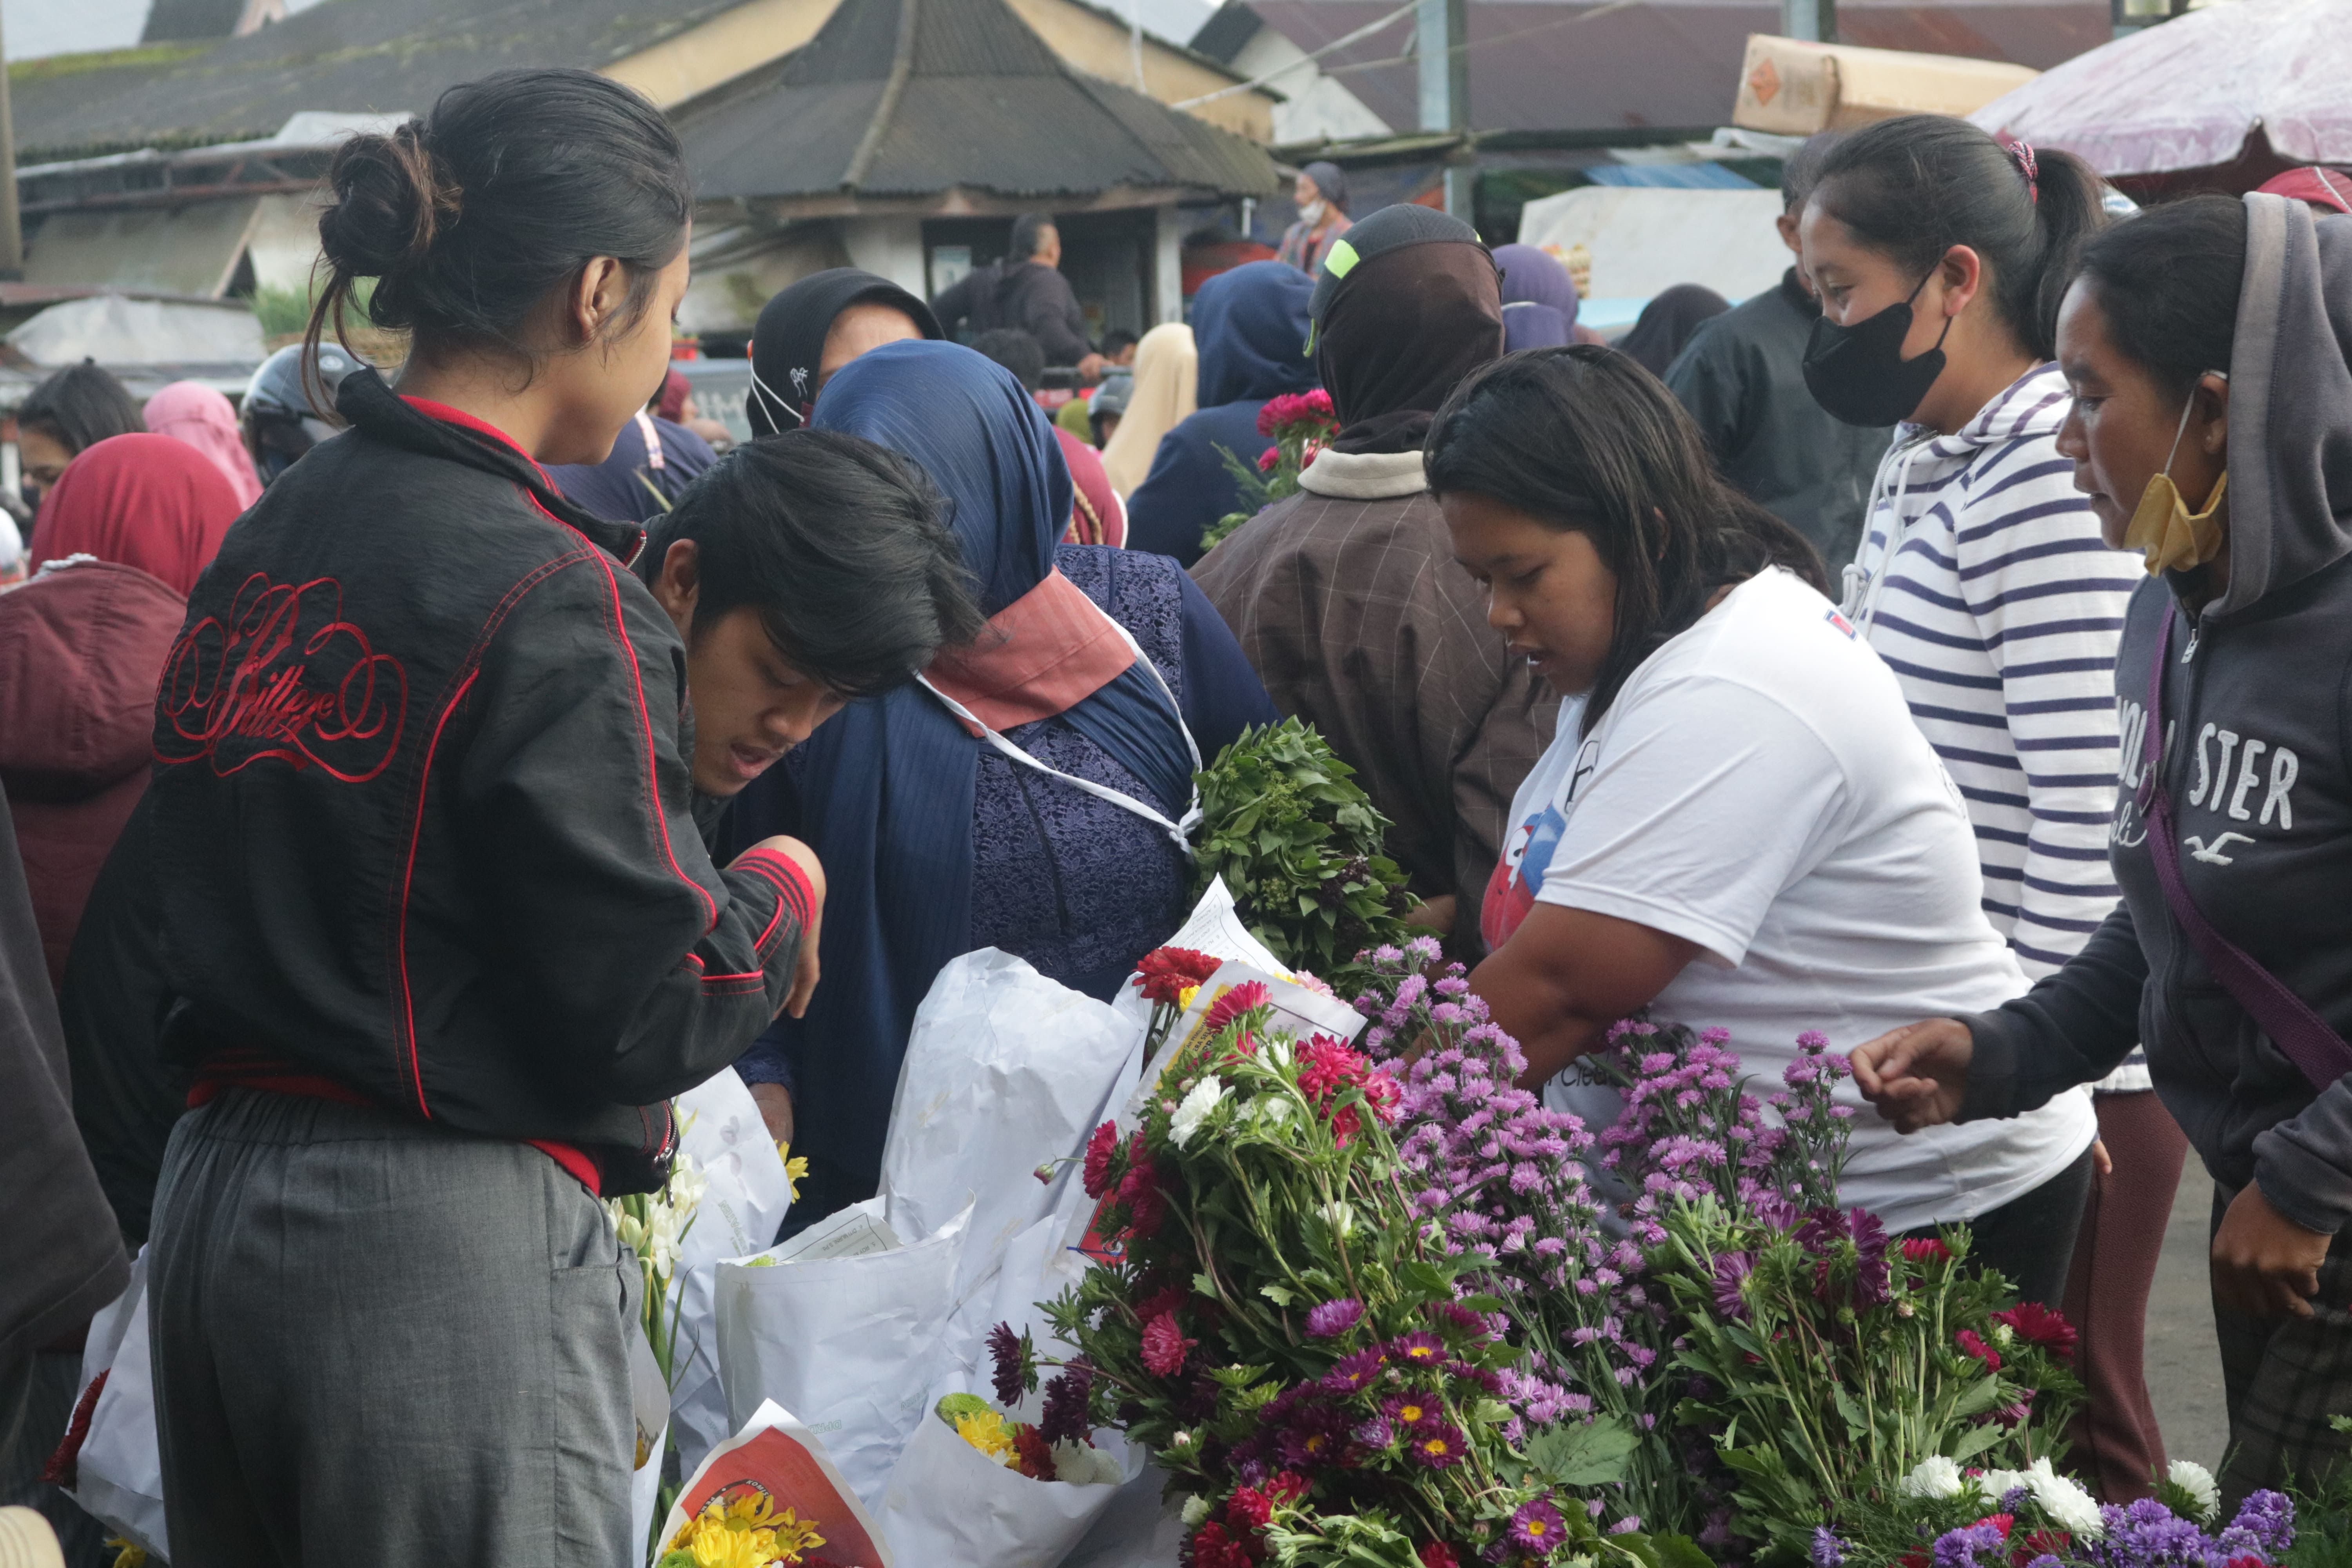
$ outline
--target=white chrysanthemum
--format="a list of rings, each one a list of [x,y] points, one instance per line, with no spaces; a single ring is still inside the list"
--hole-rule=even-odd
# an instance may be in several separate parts
[[[2175,1459],[2168,1466],[2167,1479],[2192,1500],[2197,1510],[2197,1523],[2209,1524],[2217,1519],[2220,1511],[2220,1495],[2215,1479],[2208,1469],[2196,1462],[2184,1459]]]
[[[1265,1042],[1263,1048],[1263,1058],[1268,1066],[1277,1069],[1285,1069],[1290,1067],[1292,1060],[1292,1049],[1290,1042],[1285,1039],[1276,1038]]]
[[[1999,1469],[1988,1469],[1969,1479],[1979,1496],[1990,1506],[1996,1506],[2011,1491],[2021,1488],[2031,1489],[2031,1477],[2028,1471]]]
[[[1109,1455],[1088,1444],[1063,1440],[1053,1444],[1051,1451],[1057,1480],[1076,1485],[1114,1484],[1124,1479],[1119,1466]]]
[[[1188,1529],[1196,1527],[1205,1521],[1212,1509],[1212,1504],[1204,1498],[1193,1496],[1187,1499],[1181,1511],[1181,1521]]]
[[[1202,1079],[1183,1099],[1172,1114],[1171,1125],[1171,1139],[1179,1149],[1184,1149],[1198,1132],[1211,1113],[1229,1091],[1223,1080],[1212,1074]]]
[[[1932,1455],[1924,1459],[1900,1482],[1898,1489],[1906,1497],[1931,1499],[1958,1498],[1964,1490],[1964,1481],[1957,1463],[1947,1456]]]
[[[2036,1502],[2054,1524],[2082,1539],[2097,1539],[2103,1534],[2104,1525],[2099,1505],[2084,1488],[2070,1479],[2055,1473],[2049,1458],[2039,1458],[2025,1474],[2025,1481]]]
[[[1352,1206],[1343,1201],[1332,1201],[1320,1205],[1317,1211],[1336,1237],[1343,1238],[1352,1234],[1356,1218]]]

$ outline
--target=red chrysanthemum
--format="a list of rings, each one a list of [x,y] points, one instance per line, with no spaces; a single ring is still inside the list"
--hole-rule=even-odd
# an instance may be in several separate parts
[[[1141,1333],[1141,1354],[1148,1371],[1160,1377],[1173,1377],[1181,1372],[1189,1352],[1200,1342],[1183,1337],[1181,1328],[1172,1313],[1163,1313],[1148,1321]]]
[[[2078,1331],[2062,1314],[2039,1302],[2028,1300],[2008,1310],[1992,1313],[1992,1321],[2009,1326],[2020,1338],[2048,1350],[2063,1360],[2072,1361],[2078,1344]]]
[[[1955,1342],[1963,1352],[1980,1361],[1990,1372],[1999,1372],[2002,1363],[2000,1354],[1972,1330],[1961,1330],[1955,1334]]]
[[[1107,1121],[1095,1130],[1087,1145],[1083,1166],[1083,1187],[1087,1197],[1099,1200],[1108,1189],[1109,1163],[1117,1152],[1119,1141],[1115,1121]]]
[[[2004,1542],[2008,1541],[2014,1524],[2014,1516],[2008,1513],[1995,1513],[1980,1519],[1972,1525],[1971,1529],[1989,1525],[1996,1528]]]
[[[1018,1468],[1022,1474],[1034,1479],[1051,1480],[1055,1479],[1056,1472],[1050,1447],[1036,1426],[1027,1423],[1022,1423],[1012,1427]]]
[[[1330,1118],[1336,1147],[1344,1148],[1360,1130],[1361,1123],[1360,1115],[1354,1105],[1341,1106]]]
[[[1227,988],[1210,1006],[1204,1017],[1204,1027],[1213,1034],[1222,1030],[1245,1013],[1267,1004],[1271,994],[1267,987],[1260,982],[1249,981]]]
[[[1251,1568],[1250,1558],[1240,1543],[1230,1539],[1223,1526],[1214,1521],[1202,1524],[1191,1542],[1191,1561],[1193,1568]]]
[[[1908,1238],[1901,1243],[1902,1255],[1912,1263],[1921,1265],[1949,1260],[1952,1255],[1948,1247],[1939,1237]]]
[[[1145,998],[1157,1004],[1177,1005],[1183,990],[1205,982],[1221,965],[1222,961],[1202,952],[1166,946],[1146,955],[1138,964],[1141,993]]]
[[[1266,448],[1258,460],[1258,467],[1261,473],[1271,473],[1279,463],[1281,455],[1279,446],[1274,446]]]
[[[1305,1497],[1309,1484],[1303,1477],[1286,1469],[1278,1472],[1261,1488],[1270,1500],[1276,1506],[1286,1506],[1294,1504]]]
[[[1385,1072],[1376,1070],[1369,1075],[1362,1085],[1363,1097],[1383,1124],[1392,1124],[1397,1119],[1401,1103],[1401,1091],[1394,1079]]]
[[[1441,1542],[1430,1541],[1422,1544],[1417,1552],[1418,1560],[1423,1568],[1459,1568],[1459,1559],[1452,1548]]]
[[[1351,1049],[1343,1042],[1325,1035],[1315,1035],[1297,1047],[1299,1086],[1303,1093],[1318,1100],[1325,1099],[1349,1086],[1364,1083],[1370,1070],[1370,1059]]]
[[[1237,1489],[1228,1500],[1225,1512],[1228,1527],[1253,1531],[1264,1531],[1270,1520],[1272,1502],[1263,1492],[1248,1487],[1244,1487]]]

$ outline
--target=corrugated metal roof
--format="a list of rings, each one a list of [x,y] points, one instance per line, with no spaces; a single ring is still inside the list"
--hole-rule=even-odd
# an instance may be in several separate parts
[[[845,0],[814,39],[775,70],[754,73],[681,109],[675,115],[705,196],[793,198],[843,194],[858,148],[887,106],[887,117],[856,191],[871,196],[919,197],[959,187],[1014,196],[1092,195],[1126,184],[1263,195],[1278,184],[1272,159],[1255,144],[1125,88],[1073,71],[1001,0]],[[902,5],[916,5],[907,74],[893,100],[886,90],[899,40]]]
[[[1728,121],[1748,34],[1781,31],[1780,0],[1639,0],[1633,5],[1597,4],[1592,0],[1472,0],[1468,8],[1472,121],[1479,130],[1571,131],[1708,127]],[[2112,27],[2107,0],[1841,0],[1837,15],[1841,39],[1872,47],[1972,56],[2045,68],[2108,40]],[[1226,58],[1248,41],[1243,9],[1310,52],[1391,13],[1394,0],[1234,0],[1195,34],[1195,45]],[[1407,56],[1415,22],[1409,16],[1318,62],[1393,130],[1418,126],[1416,66]]]
[[[511,65],[601,68],[742,2],[733,0],[330,0],[243,37],[228,39],[194,57],[167,63],[68,68],[63,61],[12,78],[11,96],[19,158],[27,163],[140,145],[184,145],[269,136],[296,111],[324,109],[421,113],[444,89]]]

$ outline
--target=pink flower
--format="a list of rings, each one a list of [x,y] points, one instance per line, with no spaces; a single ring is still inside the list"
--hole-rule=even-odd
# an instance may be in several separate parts
[[[2072,1362],[2078,1342],[2077,1331],[2062,1314],[2034,1301],[2022,1301],[2015,1308],[1991,1314],[1993,1322],[2006,1325],[2026,1342],[2048,1349],[2062,1359]]]
[[[1281,453],[1278,445],[1266,448],[1258,460],[1257,467],[1262,473],[1272,473],[1280,461]]]
[[[1203,1026],[1213,1034],[1224,1028],[1244,1014],[1266,1005],[1270,999],[1269,989],[1261,982],[1250,981],[1230,987],[1219,995],[1208,1009],[1203,1020]]]
[[[1172,1377],[1181,1373],[1188,1353],[1200,1342],[1183,1337],[1173,1313],[1163,1313],[1151,1319],[1144,1327],[1141,1336],[1141,1353],[1147,1369],[1157,1376]]]
[[[1109,1189],[1108,1166],[1119,1142],[1115,1121],[1106,1121],[1097,1128],[1088,1142],[1083,1163],[1083,1187],[1087,1197],[1099,1199]]]

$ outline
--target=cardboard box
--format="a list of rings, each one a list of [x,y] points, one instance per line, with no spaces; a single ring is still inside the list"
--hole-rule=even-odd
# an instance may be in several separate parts
[[[1816,43],[1761,34],[1749,36],[1731,121],[1738,127],[1780,134],[1809,135],[1826,130],[1845,129],[1903,114],[1926,111],[1963,117],[2034,79],[2039,73],[2024,67],[1974,58]]]

